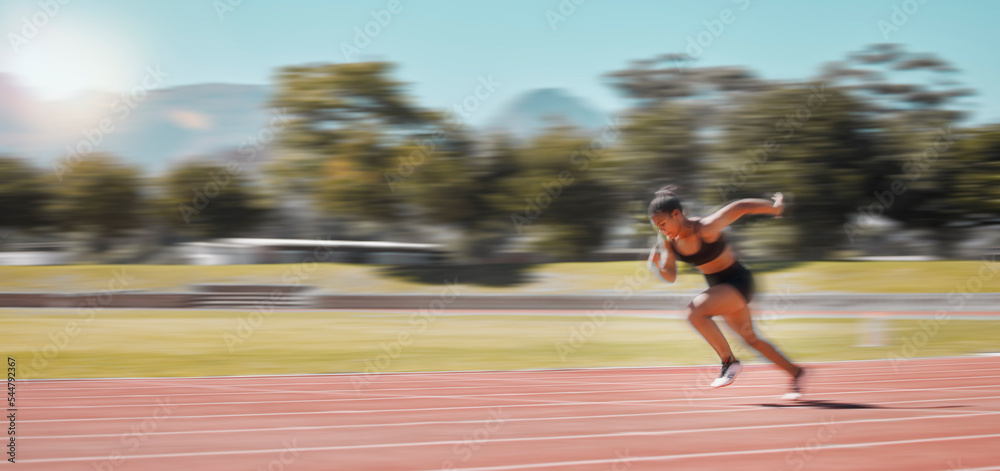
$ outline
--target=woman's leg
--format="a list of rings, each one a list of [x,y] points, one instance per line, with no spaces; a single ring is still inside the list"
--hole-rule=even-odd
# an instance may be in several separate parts
[[[724,314],[724,318],[730,327],[743,338],[744,341],[759,352],[769,360],[786,371],[795,378],[799,373],[801,368],[795,365],[786,358],[770,344],[757,336],[754,329],[749,308],[744,302],[740,308],[728,312]]]
[[[688,319],[691,324],[708,342],[719,356],[724,363],[733,358],[732,350],[718,326],[710,317],[733,311],[746,306],[743,298],[736,289],[729,285],[722,284],[711,287],[696,297],[688,306]]]

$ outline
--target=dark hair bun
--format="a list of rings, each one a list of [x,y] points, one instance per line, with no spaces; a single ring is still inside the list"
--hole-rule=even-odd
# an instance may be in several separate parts
[[[675,185],[667,185],[662,187],[655,192],[655,196],[659,197],[664,196],[676,196],[676,192],[677,188]]]

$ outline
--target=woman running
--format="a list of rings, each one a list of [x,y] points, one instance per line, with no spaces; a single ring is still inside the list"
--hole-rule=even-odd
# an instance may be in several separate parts
[[[730,385],[742,369],[740,362],[735,358],[727,341],[712,317],[720,314],[732,329],[750,345],[768,359],[789,373],[792,378],[791,390],[784,398],[793,399],[801,398],[801,385],[804,369],[792,363],[772,346],[756,335],[748,306],[754,291],[754,282],[750,271],[740,263],[723,238],[722,229],[747,214],[770,214],[780,218],[784,208],[782,193],[776,193],[771,201],[760,199],[743,199],[730,203],[708,217],[697,219],[687,218],[683,213],[680,201],[674,193],[674,187],[668,186],[656,192],[656,196],[649,206],[649,217],[658,231],[666,237],[666,242],[659,237],[649,256],[650,267],[669,283],[674,282],[677,274],[676,259],[694,265],[705,275],[709,288],[695,297],[688,307],[688,319],[694,328],[704,337],[717,353],[723,364],[719,377],[712,382],[713,388]]]

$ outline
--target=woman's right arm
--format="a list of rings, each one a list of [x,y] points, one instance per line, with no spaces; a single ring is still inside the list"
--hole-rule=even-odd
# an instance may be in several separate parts
[[[658,237],[657,243],[651,249],[647,264],[650,270],[659,275],[665,282],[673,283],[676,279],[677,272],[675,256],[669,244],[662,237]]]

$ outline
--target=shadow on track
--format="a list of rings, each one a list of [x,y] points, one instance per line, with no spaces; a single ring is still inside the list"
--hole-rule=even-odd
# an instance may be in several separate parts
[[[753,406],[775,408],[811,408],[836,410],[857,409],[885,409],[889,410],[894,409],[904,410],[923,409],[944,409],[964,407],[969,407],[962,405],[957,405],[930,407],[903,407],[901,408],[889,407],[860,403],[853,403],[823,400],[802,400],[794,402],[780,403],[758,404],[746,404]]]

